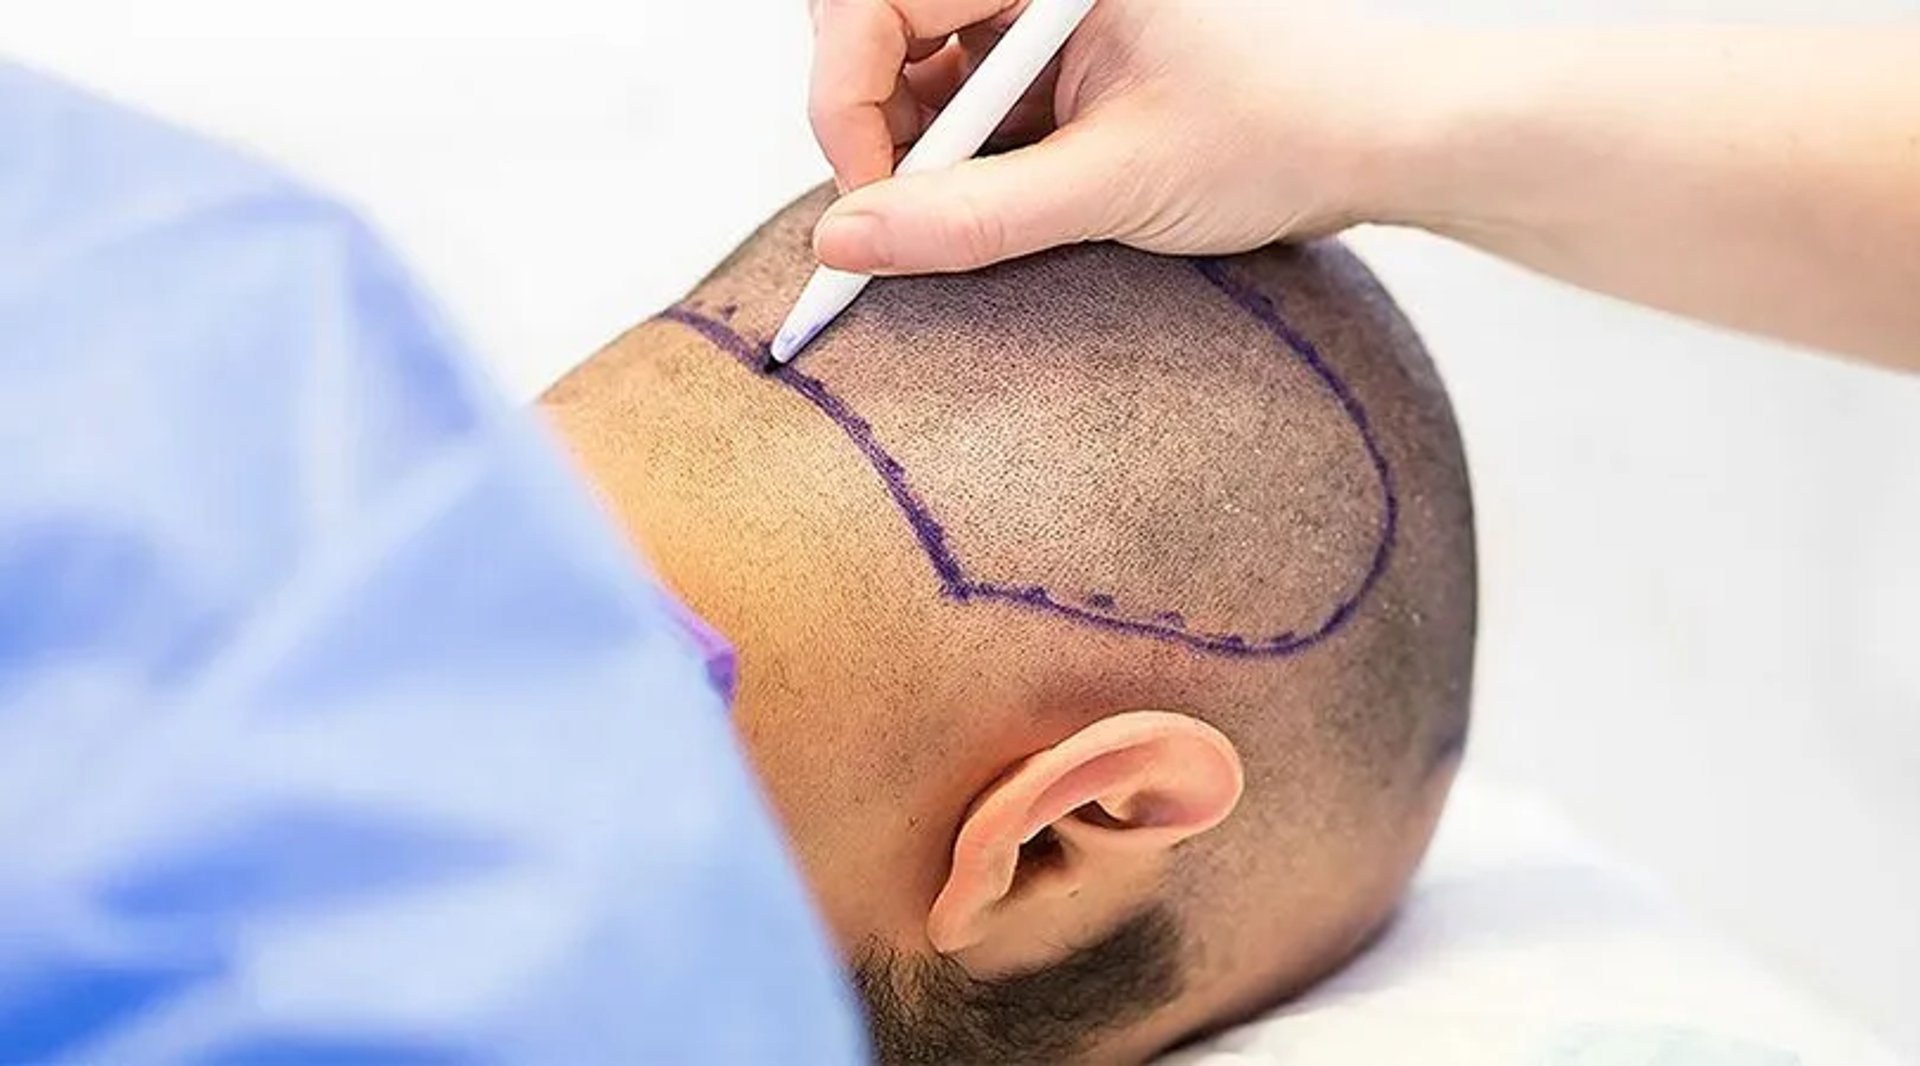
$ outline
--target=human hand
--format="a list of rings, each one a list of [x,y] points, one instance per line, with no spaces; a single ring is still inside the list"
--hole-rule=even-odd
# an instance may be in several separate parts
[[[1008,118],[992,143],[1023,147],[930,173],[888,178],[897,151],[917,137],[1023,6],[1026,0],[813,0],[816,53],[809,110],[815,133],[847,194],[825,214],[816,232],[816,252],[827,265],[874,274],[965,270],[1063,243],[1106,238],[1165,253],[1226,252],[1323,233],[1388,212],[1375,188],[1391,172],[1394,145],[1418,133],[1417,57],[1424,54],[1410,29],[1348,22],[1268,0],[1099,0],[1057,58]]]

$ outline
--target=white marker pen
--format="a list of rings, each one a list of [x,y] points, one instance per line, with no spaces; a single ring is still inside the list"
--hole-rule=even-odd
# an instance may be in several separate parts
[[[940,169],[972,157],[1007,115],[1088,12],[1096,0],[1033,0],[953,97],[895,169],[897,175]],[[872,277],[821,266],[812,275],[772,343],[767,370],[786,364],[853,301]]]

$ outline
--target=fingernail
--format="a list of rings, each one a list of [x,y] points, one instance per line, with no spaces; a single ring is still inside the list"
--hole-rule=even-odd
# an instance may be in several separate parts
[[[846,269],[871,271],[891,266],[893,258],[886,226],[875,216],[859,211],[829,216],[821,222],[815,236],[815,251],[823,261],[844,265]]]

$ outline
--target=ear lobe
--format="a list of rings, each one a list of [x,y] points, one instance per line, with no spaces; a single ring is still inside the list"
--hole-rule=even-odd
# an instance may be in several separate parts
[[[1171,846],[1218,825],[1234,809],[1243,788],[1242,763],[1230,740],[1213,727],[1187,715],[1136,710],[1103,719],[1013,766],[977,798],[958,832],[949,876],[927,917],[930,942],[943,954],[974,952],[985,965],[1016,962],[1023,953],[1084,941],[1144,903]]]

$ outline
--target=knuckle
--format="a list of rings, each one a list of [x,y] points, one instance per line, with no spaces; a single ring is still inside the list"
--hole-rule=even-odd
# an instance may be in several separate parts
[[[839,112],[840,106],[837,95],[822,86],[816,85],[808,92],[806,108],[807,115],[817,131],[824,124],[831,122]]]
[[[816,97],[809,101],[807,115],[810,126],[816,138],[823,141],[834,139],[840,125],[838,109],[829,101]]]
[[[980,266],[995,261],[1003,255],[1007,239],[1005,222],[1001,214],[969,196],[955,204],[948,228],[949,247],[963,259],[966,266]]]

